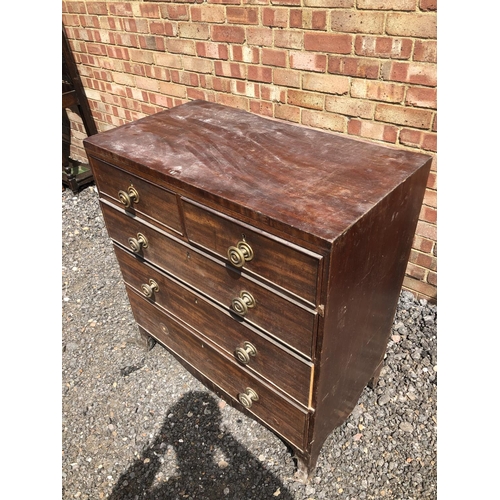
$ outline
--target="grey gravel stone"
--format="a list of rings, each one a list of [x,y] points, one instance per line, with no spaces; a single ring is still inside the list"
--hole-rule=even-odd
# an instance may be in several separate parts
[[[355,409],[345,422],[330,435],[322,448],[314,475],[308,486],[294,479],[294,462],[286,447],[275,435],[218,398],[195,379],[160,345],[147,352],[135,341],[138,334],[116,259],[100,211],[95,186],[89,186],[76,195],[66,189],[62,194],[62,452],[62,498],[130,500],[196,500],[327,499],[373,499],[416,500],[437,498],[436,473],[437,307],[425,301],[417,301],[411,292],[401,292],[392,332],[388,332],[388,347],[378,385],[373,389],[365,388]]]

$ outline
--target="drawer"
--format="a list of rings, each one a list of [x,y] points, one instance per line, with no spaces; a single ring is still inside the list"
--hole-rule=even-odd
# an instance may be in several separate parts
[[[173,315],[179,318],[226,351],[228,356],[232,356],[249,369],[257,373],[271,384],[276,386],[304,405],[309,407],[311,381],[313,367],[312,363],[302,361],[293,353],[283,348],[277,343],[267,339],[250,326],[241,321],[239,317],[212,303],[199,294],[195,294],[186,287],[158,271],[150,265],[117,246],[114,246],[125,282],[147,298]]]
[[[182,235],[182,229],[177,198],[174,193],[152,184],[142,179],[98,159],[91,157],[90,159],[95,179],[101,196],[131,213],[139,216],[152,223]]]
[[[129,238],[139,239],[138,234],[143,234],[147,240],[147,247],[141,249],[138,255],[178,278],[191,287],[209,296],[226,308],[230,308],[234,299],[243,300],[244,292],[250,294],[255,302],[255,307],[249,307],[244,317],[244,321],[256,326],[308,357],[311,358],[313,336],[317,325],[317,313],[267,288],[259,282],[243,275],[239,271],[226,266],[222,261],[208,256],[184,243],[133,217],[115,209],[103,202],[101,206],[110,238],[130,249]]]
[[[235,265],[255,274],[279,286],[304,299],[312,305],[317,305],[318,276],[322,257],[229,217],[217,213],[208,208],[183,198],[182,203],[187,236],[191,242],[219,255]],[[230,251],[232,258],[227,255]]]
[[[235,407],[244,408],[238,398],[239,394],[244,393],[248,387],[252,389],[258,394],[258,400],[253,402],[248,410],[267,424],[274,430],[299,448],[304,450],[304,438],[308,412],[304,409],[278,394],[266,384],[250,374],[234,361],[222,355],[206,342],[175,320],[162,312],[152,304],[127,287],[128,294],[136,321],[145,330],[215,384],[236,401]]]

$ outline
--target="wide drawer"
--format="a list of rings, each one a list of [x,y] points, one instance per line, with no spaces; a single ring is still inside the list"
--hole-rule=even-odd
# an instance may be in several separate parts
[[[312,363],[300,360],[297,356],[261,334],[241,320],[238,316],[210,302],[202,296],[191,291],[185,286],[160,272],[144,261],[115,245],[115,250],[125,282],[151,301],[165,309],[214,342],[241,363],[306,406],[309,406],[309,397],[313,366]]]
[[[190,241],[227,259],[229,263],[253,273],[283,288],[304,299],[313,305],[317,305],[317,297],[319,270],[322,257],[264,232],[258,230],[229,217],[215,212],[192,201],[182,198],[182,205],[187,235]]]
[[[307,411],[299,406],[281,396],[263,382],[253,376],[234,361],[220,354],[209,344],[172,318],[165,314],[152,304],[127,287],[128,294],[136,322],[145,330],[215,384],[236,401],[236,406],[243,407],[237,397],[249,388],[256,392],[258,400],[252,402],[251,407],[247,409],[253,414],[258,417],[273,429],[300,449],[304,449],[304,440],[307,417]]]
[[[235,299],[240,300],[245,291],[255,299],[255,306],[248,308],[243,320],[264,330],[271,335],[311,358],[313,333],[316,327],[317,313],[308,309],[269,289],[259,282],[248,277],[243,276],[241,272],[223,264],[223,262],[208,256],[186,244],[131,216],[125,212],[112,208],[105,203],[101,203],[102,212],[104,216],[109,236],[124,247],[129,248],[129,237],[139,241],[142,235],[147,239],[147,247],[141,247],[138,255],[178,278],[192,287],[211,297],[222,305],[229,308]]]
[[[100,195],[112,203],[117,205],[133,214],[169,230],[182,234],[182,228],[180,220],[179,209],[175,193],[159,187],[107,163],[90,156],[91,165]]]

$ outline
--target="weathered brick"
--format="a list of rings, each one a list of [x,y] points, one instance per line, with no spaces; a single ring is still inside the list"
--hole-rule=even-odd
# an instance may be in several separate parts
[[[261,53],[262,60],[262,64],[266,65],[282,67],[286,67],[287,61],[287,52],[283,50],[279,50],[266,48],[262,48],[262,55]]]
[[[251,45],[268,46],[272,46],[273,42],[273,30],[269,27],[246,27],[247,44]]]
[[[333,75],[304,73],[302,77],[302,85],[303,89],[326,93],[341,95],[343,94],[347,94],[349,90],[349,79],[345,77]]]
[[[190,7],[191,17],[192,21],[214,23],[221,23],[225,22],[225,7],[220,5],[206,4],[201,5],[193,6]]]
[[[413,244],[413,248],[424,253],[429,253],[429,255],[432,251],[434,246],[434,242],[425,238],[419,237],[421,236],[416,236],[414,239]]]
[[[419,6],[421,10],[428,11],[433,11],[437,10],[437,0],[419,0]]]
[[[91,54],[99,56],[105,56],[107,55],[106,46],[101,44],[90,43],[86,43],[86,48],[88,53]]]
[[[197,73],[189,72],[185,71],[171,70],[170,73],[172,82],[188,86],[192,86],[196,87],[199,86],[199,78]]]
[[[384,25],[385,13],[381,12],[369,11],[341,10],[331,12],[331,30],[336,31],[350,33],[370,33],[374,34],[383,33],[384,29]]]
[[[186,96],[186,87],[182,85],[176,83],[166,82],[159,82],[160,93],[176,97],[182,98]]]
[[[311,7],[319,7],[340,8],[350,8],[354,6],[354,0],[304,0],[304,6]]]
[[[220,76],[234,78],[244,79],[247,77],[246,66],[238,63],[222,61],[215,61],[214,63],[215,75]]]
[[[381,70],[381,74],[384,80],[389,80],[416,84],[430,86],[435,86],[437,83],[437,74],[436,65],[421,63],[413,63],[393,61],[387,61],[382,64]]]
[[[245,97],[241,96],[233,96],[235,95],[221,93],[216,95],[216,102],[220,104],[239,109],[245,110],[249,110],[249,99]]]
[[[195,22],[196,23],[186,22],[178,22],[179,37],[183,38],[204,40],[208,40],[210,37],[210,27],[208,24]]]
[[[134,47],[138,48],[139,44],[137,35],[133,34],[119,33],[110,33],[110,42],[115,45],[121,46]]]
[[[273,84],[280,85],[289,87],[300,88],[301,72],[289,69],[284,69],[275,68],[273,71]]]
[[[392,143],[396,143],[398,128],[392,125],[387,125],[380,123],[368,121],[363,121],[356,118],[351,118],[348,123],[348,134],[355,135],[360,137]]]
[[[155,78],[164,81],[169,81],[170,79],[170,74],[168,69],[162,67],[151,65],[146,65],[148,66],[144,66],[145,74],[147,76],[150,78]]]
[[[221,59],[228,60],[228,50],[227,45],[210,42],[196,42],[196,54],[200,57],[205,57],[215,59]]]
[[[154,91],[158,91],[159,89],[159,81],[157,80],[139,76],[136,76],[136,84],[137,88],[145,90]]]
[[[421,236],[434,241],[437,241],[437,230],[436,225],[430,224],[422,221],[418,221],[415,235]]]
[[[209,98],[209,93],[208,91],[197,88],[190,87],[188,88],[187,89],[187,97],[190,99],[194,100],[198,100],[215,101],[215,96],[211,93]]]
[[[414,11],[416,8],[417,0],[357,0],[357,6],[359,9],[380,10],[408,11]]]
[[[272,68],[268,67],[260,66],[255,66],[251,65],[248,66],[247,77],[249,80],[262,82],[267,83],[272,83]]]
[[[140,47],[143,49],[156,50],[161,51],[165,51],[165,45],[164,38],[162,37],[151,35],[139,35],[138,38]]]
[[[428,151],[437,151],[437,137],[435,133],[403,128],[400,133],[400,143],[404,145],[421,149]]]
[[[200,73],[211,73],[213,69],[213,63],[211,60],[198,58],[196,57],[183,56],[183,62],[185,70]]]
[[[306,109],[302,110],[301,123],[307,126],[339,132],[344,132],[346,125],[346,119],[345,117],[330,113],[321,111],[313,111]]]
[[[432,285],[437,286],[437,273],[433,272],[434,271],[429,271],[427,278],[428,283]]]
[[[155,58],[157,66],[162,66],[167,68],[180,69],[182,68],[182,58],[180,55],[163,53],[164,54],[155,54]]]
[[[346,75],[371,79],[377,79],[379,76],[380,66],[380,62],[376,61],[372,59],[351,57],[329,56],[328,59],[328,72],[331,73]]]
[[[123,63],[123,69],[126,73],[144,77],[146,76],[146,65],[139,63],[127,61]],[[97,74],[96,77],[97,79]]]
[[[252,100],[250,103],[250,111],[255,114],[269,117],[273,117],[273,103],[264,101],[260,101]]]
[[[90,14],[102,15],[106,15],[107,13],[107,7],[106,2],[101,2],[93,1],[91,2],[85,2],[86,4],[87,12]]]
[[[327,61],[326,55],[312,53],[291,51],[289,55],[290,65],[291,68],[304,70],[309,71],[321,72],[325,72]]]
[[[437,105],[437,88],[419,87],[410,87],[407,91],[405,101],[407,105],[420,107],[431,108],[436,109]]]
[[[299,123],[301,114],[301,108],[280,103],[274,103],[274,117],[280,119],[293,122]]]
[[[387,122],[411,127],[427,129],[430,127],[433,115],[431,111],[405,107],[396,105],[379,103],[376,107],[375,115],[375,119],[379,121]]]
[[[169,4],[164,6],[163,7],[161,13],[162,17],[174,20],[189,20],[189,12],[188,7],[184,4]]]
[[[79,18],[81,26],[87,28],[100,28],[99,18],[97,16],[91,15],[80,15]]]
[[[403,13],[389,13],[387,18],[386,27],[386,33],[390,35],[415,37],[426,38],[436,38],[437,34],[437,17],[433,14]]]
[[[405,276],[403,283],[404,288],[410,291],[414,294],[416,298],[424,298],[432,302],[436,299],[437,295],[436,287],[413,278],[409,276]]]
[[[149,25],[148,20],[144,19],[123,18],[122,22],[123,28],[126,32],[145,33],[149,33]]]
[[[435,224],[437,223],[437,210],[436,208],[423,205],[420,214],[419,219],[424,221],[427,222]]]
[[[260,98],[260,93],[259,84],[251,82],[240,80],[231,80],[231,92],[234,94],[244,95],[251,98]]]
[[[290,9],[290,27],[293,28],[311,29],[318,30],[326,30],[327,14],[326,10],[304,9]]]
[[[170,97],[154,93],[150,93],[149,95],[149,99],[150,103],[151,103],[164,108],[170,108],[172,105],[172,98]]]
[[[402,103],[404,99],[405,89],[403,85],[378,81],[372,81],[364,79],[353,79],[351,82],[351,96],[357,98],[394,103]]]
[[[281,88],[275,85],[260,84],[260,92],[261,98],[267,101],[280,102],[286,102],[286,89]]]
[[[415,44],[413,54],[413,61],[429,62],[436,63],[437,61],[437,42],[433,40],[415,40]]]
[[[149,20],[149,29],[152,34],[164,35],[169,36],[177,36],[178,30],[177,23],[173,23],[161,20],[159,21],[153,21]]]
[[[160,19],[160,12],[158,4],[149,2],[144,2],[137,5],[133,5],[133,9],[139,7],[139,12],[140,16],[147,18],[151,18]]]
[[[274,34],[274,43],[275,47],[287,48],[296,49],[302,49],[303,45],[303,37],[304,35],[302,31],[286,30],[277,30]]]
[[[111,46],[107,46],[107,51],[108,57],[112,58],[121,59],[129,59],[129,51],[127,48],[121,47]]]
[[[212,41],[217,42],[243,43],[245,39],[245,32],[244,28],[237,26],[213,25],[211,28],[212,37]]]
[[[258,8],[252,7],[226,7],[226,15],[228,23],[241,24],[254,24],[254,25],[259,23]]]
[[[260,53],[259,48],[255,47],[251,47],[244,45],[231,45],[230,47],[231,59],[237,61],[256,64],[260,62]]]
[[[325,101],[325,107],[326,111],[348,116],[368,119],[373,118],[374,114],[375,104],[366,100],[354,99],[349,97],[331,96],[326,96]]]
[[[271,4],[274,5],[281,5],[294,6],[299,5],[301,4],[301,0],[271,0]]]
[[[262,24],[265,26],[286,28],[288,25],[289,13],[289,9],[283,8],[262,8]]]
[[[133,12],[131,3],[121,2],[108,2],[108,9],[110,15],[121,16],[133,16]]]
[[[411,55],[413,44],[412,39],[379,36],[357,35],[355,41],[355,52],[357,55],[373,57],[400,59],[409,59]]]
[[[353,37],[351,35],[332,33],[314,33],[306,32],[304,35],[304,46],[305,50],[343,54],[351,54]]]
[[[187,39],[183,39],[167,38],[165,44],[166,42],[166,47],[169,52],[173,53],[177,53],[191,55],[196,55],[195,45],[195,41]]]
[[[306,108],[321,110],[324,108],[324,100],[325,96],[323,94],[301,91],[300,90],[288,89],[287,92],[287,104],[293,105]]]

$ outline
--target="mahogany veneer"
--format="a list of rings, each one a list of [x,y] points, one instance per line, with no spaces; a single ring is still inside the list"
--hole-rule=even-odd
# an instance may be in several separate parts
[[[194,101],[85,139],[84,143],[93,171],[109,236],[113,241],[133,311],[141,333],[158,340],[196,376],[222,398],[271,429],[296,453],[299,475],[306,481],[313,471],[322,445],[329,434],[349,416],[366,384],[378,378],[398,300],[430,168],[431,157],[277,121],[205,101]]]

